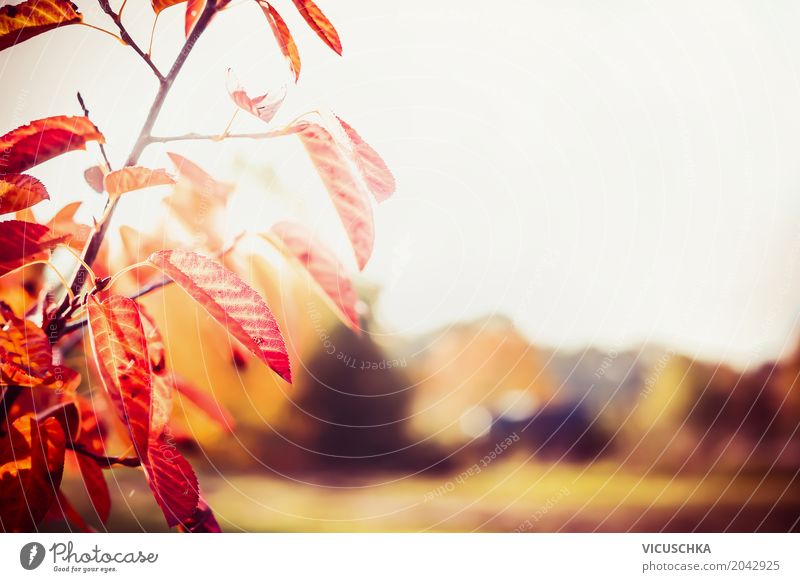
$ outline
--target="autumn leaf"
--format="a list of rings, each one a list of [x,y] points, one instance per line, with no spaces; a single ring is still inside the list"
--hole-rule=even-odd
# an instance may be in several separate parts
[[[185,19],[185,36],[188,37],[201,14],[206,4],[206,0],[188,0],[186,8]]]
[[[9,173],[21,173],[36,165],[73,150],[84,149],[88,141],[104,142],[104,137],[87,117],[55,116],[34,121],[29,124],[18,128],[0,137],[0,174]]]
[[[180,453],[165,433],[152,441],[149,446],[146,459],[143,465],[150,488],[170,527],[175,526],[190,520],[198,507],[199,497],[199,488],[196,476],[190,464]]]
[[[169,185],[175,183],[174,179],[163,169],[151,169],[139,166],[126,167],[109,173],[104,177],[104,183],[105,189],[111,197],[116,197],[131,191],[162,185]]]
[[[196,189],[202,194],[208,196],[216,202],[223,204],[227,202],[233,190],[233,185],[218,181],[206,172],[195,163],[180,155],[169,151],[167,154],[175,166],[180,176],[185,179]]]
[[[51,506],[46,517],[46,521],[51,521],[62,520],[72,525],[78,532],[85,533],[95,532],[86,522],[62,491],[58,490],[55,501]]]
[[[92,231],[92,227],[86,224],[80,223],[75,220],[75,215],[82,204],[81,202],[74,202],[66,205],[58,211],[48,224],[54,236],[68,238],[67,243],[72,248],[82,249],[85,242]]]
[[[88,168],[84,171],[84,178],[86,182],[96,193],[104,193],[104,181],[105,171],[99,166],[95,165]]]
[[[91,297],[87,304],[90,334],[95,360],[104,386],[116,408],[118,415],[126,425],[137,456],[141,459],[145,458],[150,435],[150,415],[152,387],[152,378],[145,335],[138,306],[133,300],[117,295],[111,295],[101,303],[96,297]]]
[[[102,522],[106,522],[110,513],[111,502],[109,489],[103,473],[102,469],[95,460],[83,454],[78,453],[74,453],[84,484],[87,494],[98,517]]]
[[[293,0],[296,7],[308,24],[327,45],[338,54],[342,55],[342,46],[337,32],[333,25],[312,0]]]
[[[274,316],[260,295],[236,274],[214,261],[189,251],[169,250],[154,253],[147,260],[160,269],[191,296],[232,335],[288,382],[292,382],[288,355],[283,337]]]
[[[180,3],[188,1],[186,0],[151,0],[151,5],[155,13],[158,14],[165,9]]]
[[[357,310],[358,297],[344,268],[335,255],[311,232],[300,224],[288,222],[279,222],[270,229],[268,240],[273,241],[279,249],[302,265],[325,296],[332,302],[336,312],[346,325],[358,333],[360,332]]]
[[[198,500],[198,504],[192,516],[179,525],[179,531],[187,533],[220,533],[221,529],[211,509],[208,505],[205,499],[201,495]]]
[[[299,137],[330,196],[349,238],[354,251],[359,269],[363,270],[372,254],[374,242],[374,221],[369,198],[361,185],[355,178],[346,159],[332,135],[323,127],[315,123],[303,122],[296,126],[295,132]]]
[[[16,419],[9,427],[7,419],[1,427],[5,433],[0,439],[0,530],[7,532],[32,531],[47,513],[60,486],[63,471],[65,448],[65,437],[59,422],[51,417],[39,423],[31,414]]]
[[[238,107],[267,123],[271,121],[281,106],[286,96],[286,88],[285,86],[273,95],[269,93],[259,96],[251,98],[240,84],[229,68],[228,70],[228,91],[231,98]]]
[[[19,211],[30,207],[43,200],[49,199],[49,196],[43,184],[38,180],[32,176],[23,174],[7,174],[0,176],[0,214]]]
[[[46,226],[35,223],[13,220],[2,222],[2,228],[0,228],[0,276],[5,274],[27,263],[48,257],[50,250],[69,239],[69,235],[59,236],[51,236],[51,232]]]
[[[299,78],[301,63],[299,53],[293,38],[285,22],[278,12],[267,2],[263,0],[259,0],[259,4],[267,19],[277,42],[282,53],[287,60],[295,77],[296,82]]]
[[[50,344],[44,331],[31,321],[19,318],[13,312],[7,304],[0,302],[0,386],[15,386],[32,387],[40,385],[45,382],[49,375],[52,362],[52,353]]]
[[[0,50],[8,48],[45,32],[63,25],[76,24],[82,22],[83,18],[73,3],[66,0],[29,0],[16,5],[8,5],[0,7]]]
[[[174,375],[174,388],[178,393],[207,415],[212,420],[216,422],[220,427],[229,432],[233,430],[235,426],[235,421],[233,417],[214,396],[196,387],[180,376]]]
[[[394,177],[386,164],[379,154],[367,143],[361,137],[354,128],[340,118],[336,116],[347,136],[352,148],[353,158],[368,188],[374,196],[377,202],[382,202],[389,198],[395,191],[396,185]]]
[[[164,342],[155,322],[143,307],[139,305],[141,320],[146,342],[153,382],[152,387],[150,418],[150,432],[151,438],[160,435],[168,423],[172,413],[173,395],[173,382],[166,368],[166,356]]]

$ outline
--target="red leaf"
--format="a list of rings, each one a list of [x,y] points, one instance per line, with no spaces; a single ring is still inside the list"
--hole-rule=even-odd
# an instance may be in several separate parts
[[[104,183],[105,189],[111,197],[115,197],[131,191],[162,185],[169,185],[175,183],[174,179],[163,169],[153,169],[137,166],[133,166],[110,172],[104,179]]]
[[[170,527],[176,526],[191,519],[198,507],[199,497],[199,488],[196,476],[191,466],[164,433],[158,439],[151,442],[147,454],[146,460],[143,464],[150,488]]]
[[[186,8],[185,19],[185,36],[188,37],[197,21],[202,13],[206,4],[206,0],[188,0]]]
[[[75,508],[62,491],[57,491],[56,502],[51,505],[47,518],[49,520],[62,520],[72,524],[80,533],[88,533],[94,531],[85,521],[78,511]]]
[[[231,433],[234,428],[236,422],[232,416],[213,395],[199,389],[184,379],[176,375],[174,378],[174,388],[184,397],[206,414],[210,419],[214,421],[227,431]]]
[[[90,500],[99,518],[102,522],[106,522],[110,513],[111,502],[109,489],[102,470],[95,460],[82,454],[75,453],[76,459],[83,479],[84,485]]]
[[[60,424],[54,417],[38,423],[31,414],[16,419],[10,426],[8,419],[0,425],[5,433],[0,439],[0,531],[11,532],[32,531],[47,513],[59,489],[63,472],[65,445],[65,437]]]
[[[359,321],[357,311],[358,297],[344,268],[335,255],[311,232],[300,224],[288,222],[280,222],[271,227],[269,239],[275,238],[277,245],[284,253],[298,261],[306,270],[326,297],[330,299],[339,317],[353,330],[360,334]]]
[[[359,268],[363,270],[372,253],[374,242],[374,226],[372,210],[368,196],[353,174],[337,143],[329,132],[318,124],[305,122],[297,125],[295,129],[330,196],[344,226],[353,247]]]
[[[88,141],[104,142],[104,137],[87,117],[55,116],[34,121],[27,125],[18,128],[0,137],[0,173],[20,173],[57,156],[70,151],[84,149]]]
[[[13,220],[2,222],[2,228],[0,228],[0,276],[5,274],[29,262],[48,257],[51,249],[68,240],[69,236],[52,237],[48,228],[43,225],[21,221]]]
[[[173,380],[169,377],[166,367],[166,354],[163,340],[154,320],[143,308],[139,306],[141,319],[146,341],[153,381],[151,398],[150,427],[151,438],[160,435],[168,423],[172,412],[173,396]]]
[[[101,304],[94,295],[87,303],[90,335],[95,359],[103,383],[115,406],[118,415],[126,425],[137,456],[141,459],[145,459],[150,433],[150,413],[152,393],[152,379],[146,341],[138,306],[133,300],[117,295],[111,295]]]
[[[196,164],[178,154],[171,152],[166,153],[172,161],[181,177],[187,180],[202,194],[209,196],[216,201],[222,203],[226,203],[233,189],[232,185],[221,182],[215,179]]]
[[[0,214],[19,211],[34,205],[43,200],[49,199],[49,196],[43,184],[38,180],[32,176],[21,174],[7,174],[0,177]]]
[[[339,122],[350,140],[353,150],[353,158],[368,188],[374,196],[377,202],[382,202],[389,198],[395,191],[396,185],[394,177],[386,164],[379,154],[368,144],[364,141],[354,128],[337,116]]]
[[[188,1],[186,0],[151,0],[151,5],[155,13],[158,14],[165,9],[174,5]]]
[[[84,178],[87,183],[96,193],[104,193],[104,177],[105,173],[101,167],[96,165],[88,168],[84,171]]]
[[[199,498],[198,505],[190,519],[184,521],[179,527],[179,531],[187,533],[221,533],[221,529],[212,511],[201,494]]]
[[[19,4],[0,7],[0,50],[8,48],[59,26],[80,23],[83,18],[75,5],[66,0],[28,0]]]
[[[271,121],[279,109],[286,96],[286,87],[284,86],[281,91],[273,95],[267,93],[263,95],[251,98],[237,80],[230,69],[228,69],[228,91],[235,104],[240,108],[267,123]]]
[[[302,16],[308,24],[327,45],[338,54],[342,55],[342,46],[337,32],[333,25],[312,0],[292,0]]]
[[[285,343],[275,318],[261,296],[237,275],[216,262],[192,252],[176,250],[154,252],[147,260],[160,269],[191,296],[232,335],[288,382],[291,382],[291,370]]]
[[[285,22],[278,12],[268,3],[263,0],[258,1],[267,19],[281,51],[289,63],[291,69],[295,77],[296,82],[299,78],[301,63],[299,53],[293,38]]]

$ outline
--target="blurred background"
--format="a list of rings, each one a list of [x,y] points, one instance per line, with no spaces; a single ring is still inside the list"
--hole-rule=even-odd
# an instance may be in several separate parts
[[[800,334],[800,36],[800,6],[793,2],[591,2],[317,1],[343,37],[344,58],[334,56],[304,24],[288,1],[274,1],[297,40],[304,66],[296,86],[257,5],[238,0],[209,27],[188,62],[154,131],[159,135],[222,132],[234,109],[224,86],[229,66],[253,94],[289,87],[276,126],[310,110],[337,112],[383,155],[397,178],[398,193],[376,208],[376,247],[371,263],[358,275],[342,227],[317,176],[296,140],[190,142],[150,146],[140,163],[171,169],[166,151],[177,151],[236,188],[227,208],[206,207],[179,186],[136,193],[123,202],[103,265],[113,271],[170,246],[217,250],[242,232],[263,233],[276,221],[291,218],[309,224],[349,266],[361,295],[362,337],[344,328],[314,291],[255,237],[244,237],[229,263],[267,296],[289,341],[296,381],[291,387],[248,356],[177,288],[151,294],[145,303],[166,336],[171,367],[209,397],[222,422],[178,401],[173,432],[200,475],[204,493],[225,531],[797,531],[800,527]],[[157,85],[131,50],[98,31],[72,25],[0,52],[0,77],[5,87],[0,134],[42,116],[80,113],[75,94],[79,90],[105,136],[112,163],[120,164],[133,144]],[[53,199],[34,208],[38,219],[49,220],[66,202],[83,201],[75,216],[89,225],[105,201],[83,183],[83,170],[99,158],[91,148],[43,164],[33,172],[46,183]],[[110,530],[159,531],[166,527],[140,472],[122,469],[108,473],[114,498]],[[153,57],[165,69],[183,43],[183,7],[165,9],[154,28]],[[148,1],[130,0],[123,17],[131,33],[146,46],[154,20]],[[113,26],[92,2],[78,1],[88,23]],[[100,387],[79,350],[68,364],[83,369],[86,390]],[[263,131],[261,122],[238,115],[234,131]],[[134,290],[153,273],[135,271],[121,285]],[[75,501],[86,500],[81,482],[64,486]]]

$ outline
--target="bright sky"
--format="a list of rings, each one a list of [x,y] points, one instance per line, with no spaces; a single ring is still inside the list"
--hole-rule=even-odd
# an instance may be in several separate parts
[[[384,285],[378,316],[390,331],[416,334],[453,321],[494,313],[509,314],[535,342],[573,348],[589,344],[621,346],[642,341],[660,341],[684,351],[744,364],[775,355],[794,341],[800,296],[800,8],[793,1],[642,2],[638,1],[476,2],[471,0],[317,1],[341,32],[346,58],[339,59],[304,25],[289,1],[275,0],[298,43],[304,61],[300,85],[291,89],[278,123],[314,107],[330,107],[357,128],[387,159],[401,185],[395,198],[376,209],[378,244],[365,276]],[[125,47],[85,27],[69,27],[0,53],[0,75],[4,92],[0,131],[43,116],[78,112],[73,94],[81,89],[107,139],[114,162],[124,159],[156,88],[143,64]],[[157,128],[158,133],[215,132],[223,129],[232,111],[225,89],[225,70],[230,65],[254,92],[279,86],[291,80],[263,16],[254,3],[234,0],[233,8],[219,16],[195,50]],[[304,214],[343,254],[347,250],[339,224],[299,146],[291,140],[280,143],[179,144],[171,148],[203,163],[213,173],[234,179],[234,158],[243,156],[254,166],[273,167],[283,187],[303,194]],[[248,177],[229,229],[264,228],[297,207],[278,204]],[[171,8],[159,20],[154,52],[163,69],[170,63],[182,37],[182,8]],[[82,196],[80,175],[89,157],[78,155],[35,172],[48,183]],[[124,17],[145,45],[153,19],[148,2],[130,1]],[[130,204],[124,219],[145,224],[158,205]],[[153,147],[142,163],[168,167],[163,148]],[[85,1],[77,0],[92,23],[113,26]],[[259,122],[240,118],[236,130],[259,130]]]

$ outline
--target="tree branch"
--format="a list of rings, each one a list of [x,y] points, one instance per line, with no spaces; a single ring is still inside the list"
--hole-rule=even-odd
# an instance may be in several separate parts
[[[149,144],[150,134],[173,84],[197,41],[208,25],[216,10],[216,2],[208,1],[166,77],[161,76],[159,88],[139,135],[125,163],[125,167],[135,165],[144,149]],[[85,264],[92,265],[97,256],[120,198],[118,197],[109,202],[104,216],[98,227],[89,237],[83,255]],[[66,318],[74,308],[69,301],[64,300],[46,326],[48,337],[58,339],[63,333]],[[76,295],[81,291],[87,276],[87,269],[82,263],[76,272],[71,285],[72,292]],[[103,5],[110,7],[107,0],[97,0]]]
[[[98,3],[103,11],[110,17],[119,30],[121,39],[133,49],[144,61],[151,69],[160,82],[163,83],[164,79],[164,75],[160,71],[153,62],[149,55],[142,50],[127,31],[118,14],[114,12],[110,5],[109,0],[98,0]]]
[[[141,465],[140,459],[135,457],[128,457],[124,458],[118,457],[97,455],[85,447],[80,443],[71,441],[67,441],[66,448],[72,450],[77,453],[81,454],[93,459],[99,464],[110,467],[116,465],[120,465],[128,467],[137,467]]]
[[[180,141],[221,141],[227,139],[264,139],[284,136],[288,132],[281,130],[274,130],[276,131],[249,133],[231,133],[215,135],[209,134],[189,133],[181,135],[171,136],[149,136],[148,143],[166,143]]]

